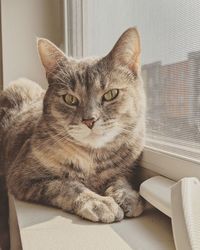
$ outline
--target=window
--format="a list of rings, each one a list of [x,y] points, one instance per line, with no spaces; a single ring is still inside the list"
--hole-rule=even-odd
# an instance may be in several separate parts
[[[152,1],[144,0],[139,1],[133,0],[120,0],[116,1],[112,0],[105,1],[97,0],[82,1],[82,16],[83,24],[82,43],[86,45],[82,47],[82,55],[86,56],[97,55],[104,55],[108,53],[119,36],[124,30],[131,26],[137,26],[141,34],[142,50],[142,71],[147,97],[146,145],[147,150],[153,149],[154,153],[159,152],[180,158],[182,158],[198,166],[200,159],[200,78],[199,74],[200,70],[200,2],[197,0],[184,0],[165,1],[156,0]]]

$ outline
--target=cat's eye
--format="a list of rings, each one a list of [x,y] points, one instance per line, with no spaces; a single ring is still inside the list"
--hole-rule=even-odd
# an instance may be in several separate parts
[[[119,92],[119,90],[117,89],[114,89],[110,90],[103,95],[103,101],[110,101],[114,99],[118,96]]]
[[[77,106],[78,104],[78,100],[75,96],[68,94],[67,94],[63,96],[64,101],[69,105],[73,106]]]

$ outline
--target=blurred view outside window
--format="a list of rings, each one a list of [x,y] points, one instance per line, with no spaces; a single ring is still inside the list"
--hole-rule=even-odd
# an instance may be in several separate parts
[[[119,1],[111,0],[104,1],[98,0],[88,0],[87,12],[87,47],[84,54],[89,55],[105,55],[112,47],[116,40],[123,31],[131,26],[136,26],[140,32],[142,45],[142,73],[145,85],[147,100],[146,145],[158,149],[181,155],[196,160],[200,160],[200,0],[175,0],[171,1],[163,0],[117,0]]]

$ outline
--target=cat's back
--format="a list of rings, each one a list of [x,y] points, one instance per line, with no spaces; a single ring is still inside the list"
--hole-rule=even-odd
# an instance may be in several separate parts
[[[9,85],[5,90],[0,93],[0,145],[1,151],[0,162],[7,162],[7,160],[12,161],[20,150],[25,141],[32,135],[34,128],[40,118],[42,110],[42,102],[44,94],[44,90],[37,84],[27,79],[19,79],[9,84]]]

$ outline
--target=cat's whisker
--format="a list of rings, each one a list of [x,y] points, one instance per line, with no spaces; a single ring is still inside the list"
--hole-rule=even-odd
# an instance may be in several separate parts
[[[69,133],[78,133],[83,134],[87,131],[79,129],[78,129],[73,129],[69,130]]]
[[[104,123],[99,126],[104,127],[106,127],[112,125],[114,126],[115,124],[115,122],[107,122],[109,123]]]
[[[38,150],[42,148],[45,152],[46,148],[43,147],[51,142],[52,143],[51,146],[55,144],[56,142],[55,140],[53,144],[52,142],[52,138],[54,141],[55,139],[60,137],[61,136],[65,137],[65,139],[68,135],[66,131],[60,131],[59,133],[52,136],[46,140],[43,141],[43,143],[42,141],[38,147],[35,147],[36,150]],[[48,147],[47,147],[48,150],[50,148]]]
[[[132,131],[119,126],[118,128],[122,129],[120,130],[127,133],[131,133]]]
[[[48,151],[50,151],[54,145],[55,146],[57,144],[59,144],[59,142],[63,142],[66,141],[66,136],[65,135],[63,136],[55,141],[53,141],[55,142],[51,144],[51,147],[48,147],[46,151],[43,147],[45,145],[42,145],[42,146],[44,153],[48,153]],[[46,161],[48,164],[50,162],[51,163],[54,157],[54,154],[52,154]],[[35,149],[38,149],[36,150],[40,149],[40,147]],[[48,141],[47,139],[46,144]],[[59,135],[61,134],[60,132]],[[73,140],[72,141],[73,143]],[[67,151],[66,152],[67,154]]]
[[[76,129],[79,130],[83,128],[79,125],[69,125],[68,127],[69,131],[71,129],[72,130]]]

